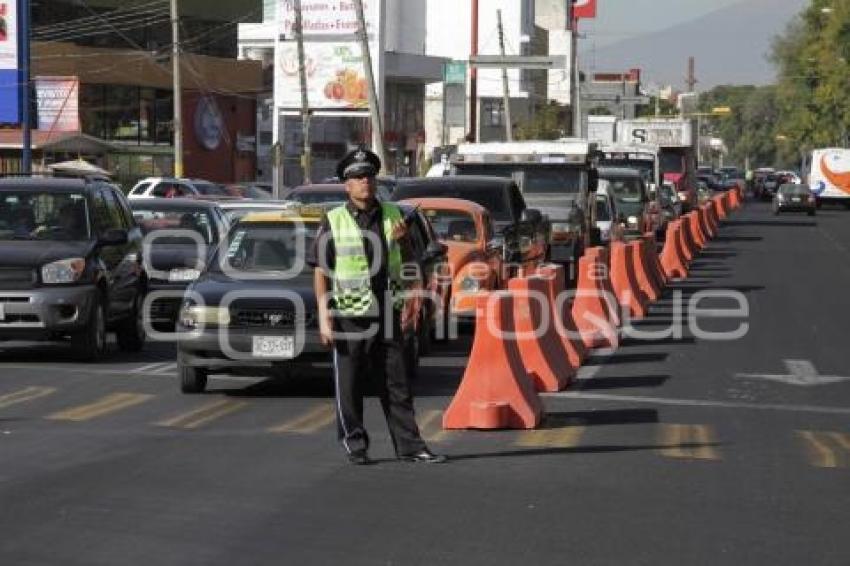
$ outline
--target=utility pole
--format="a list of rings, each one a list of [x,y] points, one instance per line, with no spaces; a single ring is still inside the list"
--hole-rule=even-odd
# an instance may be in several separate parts
[[[30,56],[30,17],[31,13],[29,0],[20,0],[19,28],[22,36],[19,40],[21,63],[21,97],[22,111],[21,115],[22,123],[22,172],[27,175],[32,173],[31,113]]]
[[[695,91],[695,86],[698,81],[695,76],[695,58],[691,55],[688,60],[688,72],[686,84],[687,84],[687,92],[692,93]]]
[[[502,70],[503,95],[504,113],[506,136],[506,142],[513,142],[511,111],[510,108],[510,97],[508,71],[507,67],[503,67]],[[500,8],[497,12],[498,28],[500,52],[501,56],[505,58],[505,47],[504,32],[502,18],[502,11]]]
[[[174,176],[180,178],[184,176],[183,147],[182,89],[181,70],[180,58],[181,54],[179,23],[178,0],[170,0],[170,4],[172,31],[172,53],[173,75],[173,100],[174,160]]]
[[[580,105],[580,74],[578,68],[578,58],[577,54],[578,40],[578,29],[577,20],[575,17],[575,9],[574,0],[569,0],[567,4],[567,25],[571,33],[570,70],[571,74],[570,87],[570,100],[572,112],[572,133],[573,137],[582,137],[582,117]]]
[[[470,132],[473,138],[472,142],[478,142],[478,84],[477,69],[472,67],[470,73]],[[475,58],[478,54],[478,38],[479,16],[479,4],[478,0],[471,0],[471,41],[470,58]]]
[[[363,0],[354,0],[358,25],[358,34],[361,46],[365,77],[366,77],[372,127],[373,148],[385,167],[388,162],[384,146],[382,118],[378,100],[376,84],[372,64],[368,34],[363,5]]]
[[[301,0],[295,0],[294,4],[295,16],[295,27],[294,31],[296,38],[299,63],[299,72],[301,95],[301,104],[303,147],[302,163],[303,173],[303,184],[311,184],[311,160],[310,125],[310,114],[307,87],[307,77],[304,46],[302,11],[302,5]]]

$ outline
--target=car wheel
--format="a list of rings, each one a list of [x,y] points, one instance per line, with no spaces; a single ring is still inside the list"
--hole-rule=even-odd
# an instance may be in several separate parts
[[[107,348],[107,338],[105,306],[103,298],[99,294],[93,301],[87,327],[82,331],[72,336],[72,348],[77,358],[82,362],[93,363],[103,358]]]
[[[121,350],[127,352],[138,352],[144,347],[146,336],[144,328],[144,323],[143,300],[140,293],[136,299],[133,312],[127,320],[123,322],[116,332],[116,336],[118,345]]]
[[[203,393],[206,388],[208,380],[208,375],[207,370],[203,368],[193,367],[185,364],[181,354],[178,354],[178,373],[180,381],[180,388],[182,393],[187,394],[196,394]]]

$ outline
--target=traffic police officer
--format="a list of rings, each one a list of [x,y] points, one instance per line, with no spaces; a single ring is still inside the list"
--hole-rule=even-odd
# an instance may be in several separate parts
[[[313,266],[315,291],[318,299],[322,343],[333,348],[338,434],[351,462],[355,464],[369,464],[369,438],[363,423],[363,403],[364,389],[372,376],[387,422],[397,456],[404,461],[442,463],[446,457],[433,454],[422,439],[415,418],[412,395],[405,366],[403,331],[411,322],[411,301],[404,301],[403,292],[407,287],[402,277],[402,265],[410,256],[405,222],[398,205],[377,202],[375,177],[382,166],[380,160],[373,152],[361,148],[346,155],[337,165],[337,176],[345,182],[348,201],[327,214],[318,233],[310,262]]]

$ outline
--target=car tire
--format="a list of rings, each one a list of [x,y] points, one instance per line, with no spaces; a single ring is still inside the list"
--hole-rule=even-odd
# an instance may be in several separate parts
[[[100,361],[106,353],[107,347],[107,337],[105,303],[103,296],[98,294],[92,303],[86,328],[72,336],[71,343],[75,356],[80,362],[93,363]]]
[[[204,368],[193,367],[185,364],[180,353],[178,355],[178,374],[180,381],[180,388],[182,393],[187,394],[199,394],[205,391],[208,381],[208,371]]]
[[[127,320],[123,321],[116,331],[116,338],[120,350],[126,352],[138,352],[142,350],[145,344],[146,336],[144,328],[143,311],[143,300],[140,292],[136,299],[134,308],[132,314]]]

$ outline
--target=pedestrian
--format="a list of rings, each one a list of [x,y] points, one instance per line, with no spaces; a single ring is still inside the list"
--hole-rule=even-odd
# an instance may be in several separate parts
[[[351,463],[360,465],[372,463],[368,455],[369,437],[363,423],[363,396],[368,383],[372,381],[378,393],[397,457],[402,461],[440,463],[447,459],[430,451],[421,437],[416,420],[405,361],[404,332],[413,322],[413,299],[405,299],[403,291],[408,288],[402,276],[404,263],[411,260],[406,224],[398,206],[392,203],[379,203],[376,198],[376,176],[381,167],[380,159],[372,152],[361,148],[346,155],[337,165],[337,175],[345,184],[348,202],[330,211],[323,220],[308,261],[314,268],[314,285],[319,304],[320,329],[322,342],[333,349],[337,420],[339,437]]]

